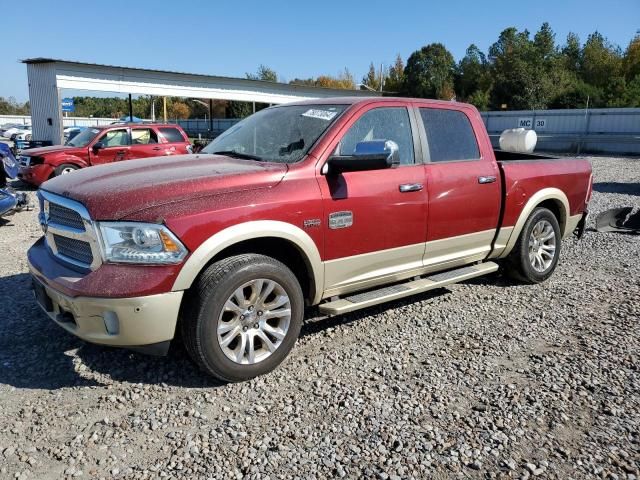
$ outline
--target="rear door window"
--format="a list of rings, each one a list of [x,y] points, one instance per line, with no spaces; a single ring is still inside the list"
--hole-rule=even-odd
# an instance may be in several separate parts
[[[168,143],[184,143],[185,140],[181,132],[176,128],[165,127],[159,129],[162,135]]]
[[[479,159],[480,155],[477,141],[471,124],[468,118],[462,111],[445,109],[429,108],[419,108],[426,138],[426,144],[425,160],[434,162],[462,161]]]
[[[155,131],[149,128],[136,128],[132,130],[132,145],[158,144],[158,139],[157,135]]]

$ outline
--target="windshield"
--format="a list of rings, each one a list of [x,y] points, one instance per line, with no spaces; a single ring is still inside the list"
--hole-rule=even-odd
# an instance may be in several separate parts
[[[293,105],[268,108],[260,111],[243,120],[227,130],[203,149],[203,153],[221,153],[229,155],[269,162],[292,163],[299,161],[318,139],[345,109],[348,105]]]
[[[88,145],[96,136],[102,130],[94,128],[90,128],[83,131],[76,136],[72,139],[67,142],[66,145],[76,147],[84,147]]]

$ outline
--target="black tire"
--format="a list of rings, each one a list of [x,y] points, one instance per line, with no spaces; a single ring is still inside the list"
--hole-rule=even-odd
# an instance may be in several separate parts
[[[73,171],[77,170],[80,168],[76,165],[72,164],[63,164],[55,168],[54,172],[54,176],[59,176],[70,173]]]
[[[525,223],[516,244],[507,258],[505,266],[506,273],[511,277],[522,282],[532,284],[541,283],[550,277],[553,273],[558,263],[561,247],[561,233],[557,218],[551,211],[545,208],[537,207],[531,214]],[[555,237],[555,248],[550,264],[541,271],[535,268],[530,257],[530,240],[534,227],[540,223],[540,222],[548,222],[553,230]]]
[[[304,300],[300,285],[295,275],[282,263],[270,257],[256,254],[243,254],[221,260],[211,265],[199,276],[186,297],[181,322],[182,338],[187,351],[191,357],[204,371],[225,382],[237,382],[247,380],[274,370],[286,357],[293,347],[299,335],[302,324],[304,311]],[[287,331],[279,346],[264,360],[251,364],[243,364],[237,363],[226,356],[218,339],[218,326],[221,320],[225,303],[242,285],[257,279],[265,279],[275,281],[288,295],[291,314]]]

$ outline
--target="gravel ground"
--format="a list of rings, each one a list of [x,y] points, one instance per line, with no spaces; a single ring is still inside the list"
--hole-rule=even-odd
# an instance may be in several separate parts
[[[640,477],[640,269],[640,236],[588,232],[582,242],[571,239],[563,243],[561,263],[551,280],[538,286],[518,286],[496,275],[337,318],[307,320],[301,338],[288,360],[274,373],[243,384],[219,385],[198,371],[179,347],[166,358],[155,358],[86,344],[53,325],[36,307],[29,291],[25,251],[40,234],[35,212],[21,212],[0,229],[0,478],[294,478],[358,477],[375,478],[591,478],[632,479]],[[640,205],[640,159],[592,158],[596,184],[591,210],[594,214],[615,206]]]

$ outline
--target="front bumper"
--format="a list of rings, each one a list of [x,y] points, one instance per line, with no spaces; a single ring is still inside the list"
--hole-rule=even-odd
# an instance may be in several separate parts
[[[36,186],[40,185],[49,179],[54,170],[52,166],[48,164],[41,164],[27,167],[25,166],[21,166],[18,173],[18,178],[24,182],[32,184]]]
[[[128,348],[154,354],[166,354],[170,340],[174,337],[183,291],[169,292],[155,295],[127,298],[69,297],[42,283],[33,274],[33,288],[38,303],[53,321],[69,332],[86,341],[98,344]]]

